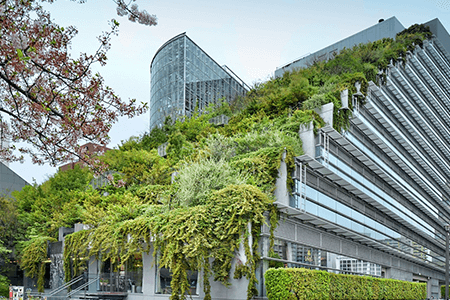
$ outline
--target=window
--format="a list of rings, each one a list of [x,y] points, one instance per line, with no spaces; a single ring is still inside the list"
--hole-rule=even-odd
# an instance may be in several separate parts
[[[155,294],[171,294],[172,290],[171,286],[172,276],[172,272],[167,268],[157,268],[155,281],[156,285],[156,289]],[[188,293],[191,295],[195,295],[199,293],[197,291],[198,289],[198,271],[188,271],[187,277],[189,282],[189,289]]]

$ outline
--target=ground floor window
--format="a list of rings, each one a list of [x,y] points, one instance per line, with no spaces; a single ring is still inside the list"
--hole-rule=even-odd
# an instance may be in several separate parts
[[[348,271],[354,273],[359,273],[366,274],[374,276],[381,276],[381,267],[380,265],[361,260],[351,258],[343,256],[337,256],[336,258],[336,262],[338,269],[345,271]]]
[[[157,268],[155,281],[156,283],[156,294],[171,294],[172,290],[171,286],[172,276],[172,272],[167,268]],[[188,271],[187,277],[189,282],[190,287],[189,294],[196,295],[198,290],[198,271]]]
[[[274,254],[265,253],[267,257],[276,258],[273,260],[269,260],[268,267],[300,267],[312,269],[325,270],[338,273],[353,274],[365,274],[373,276],[382,276],[382,269],[381,265],[358,259],[348,257],[331,252],[308,246],[280,239],[274,239],[274,246],[273,250]]]
[[[126,274],[128,289],[130,291],[133,293],[142,293],[142,288],[143,268],[142,253],[135,253],[128,261],[126,267]]]
[[[97,288],[99,291],[110,292],[142,293],[142,284],[143,272],[142,253],[136,253],[125,263],[121,263],[119,259],[113,264],[110,259],[101,262],[98,286]]]

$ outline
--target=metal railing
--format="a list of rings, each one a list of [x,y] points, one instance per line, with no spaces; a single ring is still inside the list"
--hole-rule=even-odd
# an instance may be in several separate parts
[[[87,281],[75,289],[69,292],[66,297],[69,298],[83,290],[86,295],[86,291],[88,287],[92,284],[96,283],[100,278],[98,275],[96,278],[89,280],[85,280]]]
[[[26,292],[27,298],[36,299],[45,299],[49,300],[56,299],[68,299],[75,298],[81,293],[88,294],[129,293],[127,292],[138,293],[142,292],[142,272],[112,272],[110,273],[90,274],[86,273],[74,278],[65,284],[46,293],[35,293]]]
[[[85,275],[83,274],[79,276],[74,278],[68,282],[61,286],[53,290],[48,294],[44,295],[44,297],[50,297],[54,296],[59,293],[73,285],[83,280]]]
[[[72,285],[80,283],[84,278],[85,274],[83,274],[79,276],[74,278],[60,287],[56,288],[48,293],[33,292],[27,291],[26,294],[26,298],[29,299],[47,299],[49,300],[53,298],[66,298],[66,295],[57,295],[60,293],[72,286]]]

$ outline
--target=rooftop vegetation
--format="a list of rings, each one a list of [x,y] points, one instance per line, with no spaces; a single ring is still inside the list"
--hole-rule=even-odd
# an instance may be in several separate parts
[[[393,39],[385,39],[343,50],[332,61],[315,63],[309,68],[288,73],[263,83],[256,84],[246,97],[238,99],[229,105],[225,103],[212,108],[206,113],[174,122],[168,119],[163,127],[153,129],[150,133],[124,141],[118,149],[109,151],[100,159],[117,172],[111,179],[110,184],[99,191],[91,188],[88,183],[93,176],[86,170],[75,169],[56,174],[41,186],[30,186],[15,194],[20,221],[27,230],[27,241],[22,242],[21,266],[31,275],[42,277],[42,267],[47,255],[42,252],[44,244],[57,237],[57,229],[61,226],[71,227],[78,222],[88,225],[89,229],[66,236],[64,259],[67,280],[79,272],[82,259],[94,254],[104,260],[109,259],[116,265],[125,263],[134,253],[151,251],[159,256],[158,266],[170,268],[173,274],[171,299],[183,299],[189,289],[186,270],[203,270],[206,299],[210,299],[210,276],[228,286],[230,276],[237,278],[244,276],[249,279],[248,299],[257,294],[255,270],[260,258],[257,247],[262,223],[269,222],[272,231],[277,224],[277,212],[273,204],[273,193],[282,156],[286,153],[285,161],[290,172],[294,169],[294,157],[302,154],[302,145],[298,135],[299,125],[313,122],[315,130],[325,125],[315,110],[328,103],[334,103],[334,127],[339,131],[348,127],[351,111],[340,111],[340,92],[345,89],[356,92],[354,85],[357,80],[362,84],[361,93],[366,94],[369,81],[383,84],[383,74],[391,61],[406,60],[406,53],[432,36],[429,30],[420,25],[413,25]],[[209,123],[208,119],[221,114],[231,117],[228,125],[221,127]],[[236,271],[231,275],[231,264],[241,244],[245,249],[245,257],[238,257]],[[167,158],[159,157],[156,147],[167,142]]]

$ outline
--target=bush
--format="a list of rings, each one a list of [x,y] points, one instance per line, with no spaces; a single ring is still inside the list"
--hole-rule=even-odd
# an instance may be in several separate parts
[[[7,277],[0,275],[0,297],[9,297],[9,281]]]
[[[441,288],[441,298],[444,298],[445,296],[445,285],[442,285]],[[449,290],[449,296],[450,294],[450,288]]]
[[[389,279],[377,278],[353,275],[347,275],[337,274],[301,268],[281,268],[279,269],[269,269],[265,274],[265,282],[267,291],[267,295],[270,300],[275,300],[298,299],[303,300],[327,299],[338,300],[342,299],[377,300],[414,300],[426,298],[426,284]]]

